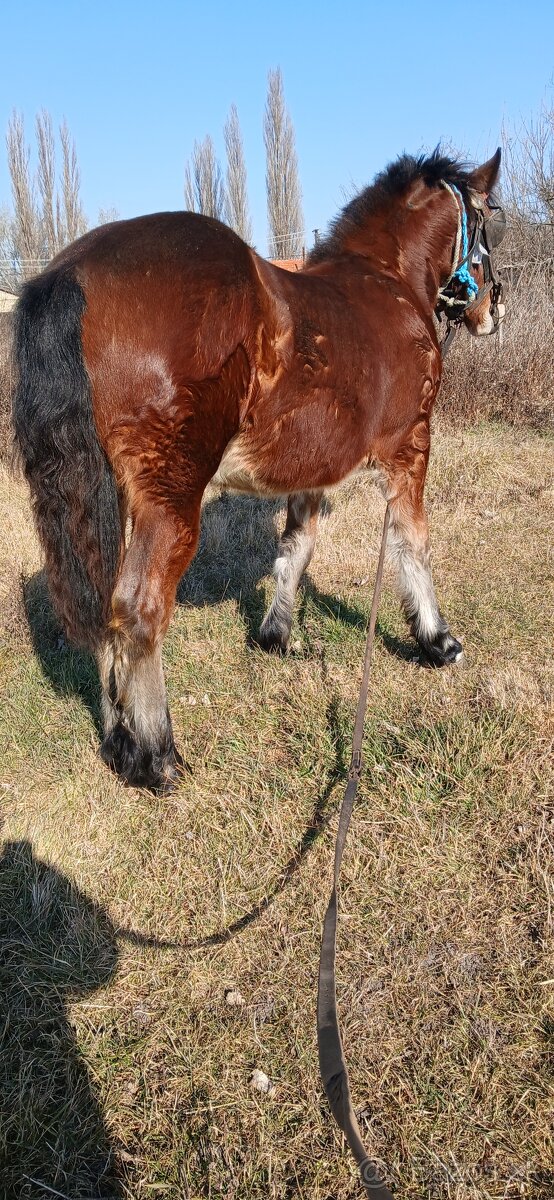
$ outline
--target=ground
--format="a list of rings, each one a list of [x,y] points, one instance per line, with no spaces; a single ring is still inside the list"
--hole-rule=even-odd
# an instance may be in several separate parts
[[[122,787],[98,761],[97,681],[89,660],[68,648],[49,611],[24,485],[4,474],[0,483],[1,757],[5,848],[0,863],[1,975],[0,1194],[3,1200],[188,1198],[342,1200],[361,1195],[350,1158],[328,1115],[318,1078],[314,1017],[319,936],[330,883],[333,839],[347,765],[383,504],[362,476],[330,496],[309,575],[298,601],[292,653],[285,659],[264,656],[251,642],[272,586],[270,572],[282,507],[218,493],[207,498],[201,549],[185,583],[166,643],[165,663],[177,741],[192,771],[169,800]],[[408,1200],[552,1199],[553,929],[553,437],[488,425],[463,433],[436,431],[428,489],[437,591],[454,633],[464,639],[465,665],[442,672],[420,668],[386,572],[366,725],[364,773],[343,867],[338,945],[338,1002],[354,1100],[368,1147],[396,1194]],[[252,1071],[264,1071],[274,1087],[266,1094],[252,1087]]]

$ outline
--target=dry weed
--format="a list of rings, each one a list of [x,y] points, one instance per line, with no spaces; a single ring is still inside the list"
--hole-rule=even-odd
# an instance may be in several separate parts
[[[474,339],[464,331],[456,339],[447,360],[438,405],[440,412],[457,424],[466,426],[480,420],[499,420],[516,425],[540,429],[552,428],[554,421],[554,305],[551,273],[537,270],[523,274],[516,287],[508,290],[506,301],[507,313],[502,329],[502,337],[497,336]]]

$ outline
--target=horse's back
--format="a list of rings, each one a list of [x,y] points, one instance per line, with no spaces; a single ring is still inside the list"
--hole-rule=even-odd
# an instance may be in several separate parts
[[[229,281],[249,278],[248,265],[251,254],[248,246],[235,232],[218,220],[194,212],[168,211],[108,223],[87,232],[59,253],[52,261],[49,270],[73,265],[80,270],[106,270],[113,276],[133,275],[137,272],[151,272],[164,267],[185,270],[201,267],[208,276],[227,277]]]

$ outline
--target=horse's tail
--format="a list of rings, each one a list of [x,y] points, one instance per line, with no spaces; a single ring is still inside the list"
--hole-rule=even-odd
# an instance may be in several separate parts
[[[83,359],[81,339],[81,320],[85,305],[84,292],[71,271],[63,268],[45,273],[25,285],[15,315],[15,355],[18,379],[13,406],[15,439],[31,490],[35,520],[46,561],[47,575],[54,606],[69,639],[92,650],[99,645],[109,613],[121,547],[121,530],[116,482],[112,470],[99,441],[93,415],[90,382]]]

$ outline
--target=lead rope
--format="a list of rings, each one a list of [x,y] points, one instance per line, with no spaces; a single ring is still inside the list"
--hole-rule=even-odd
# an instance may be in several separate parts
[[[347,783],[341,807],[336,840],[333,885],[324,921],[320,953],[317,1013],[317,1029],[320,1073],[332,1114],[345,1136],[359,1169],[362,1183],[368,1196],[375,1200],[393,1200],[392,1195],[382,1180],[376,1167],[367,1154],[352,1103],[348,1073],[339,1030],[336,1000],[336,938],[338,903],[338,887],[342,857],[362,769],[362,743],[376,621],[381,591],[386,544],[390,518],[390,507],[387,503],[367,636],[362,679],[354,729],[352,754]]]
[[[341,864],[362,767],[362,743],[377,613],[380,599],[387,537],[390,521],[390,504],[387,504],[385,515],[363,664],[362,682],[359,696],[353,737],[352,754],[347,783],[340,811],[335,850],[333,885],[324,920],[320,952],[318,984],[317,1017],[317,1033],[320,1073],[331,1112],[344,1135],[358,1166],[362,1183],[370,1200],[393,1200],[392,1195],[382,1180],[376,1166],[367,1154],[352,1103],[348,1072],[339,1029],[336,999],[336,936],[338,909],[338,887]],[[449,323],[446,336],[441,343],[441,356],[444,361],[459,326]]]

